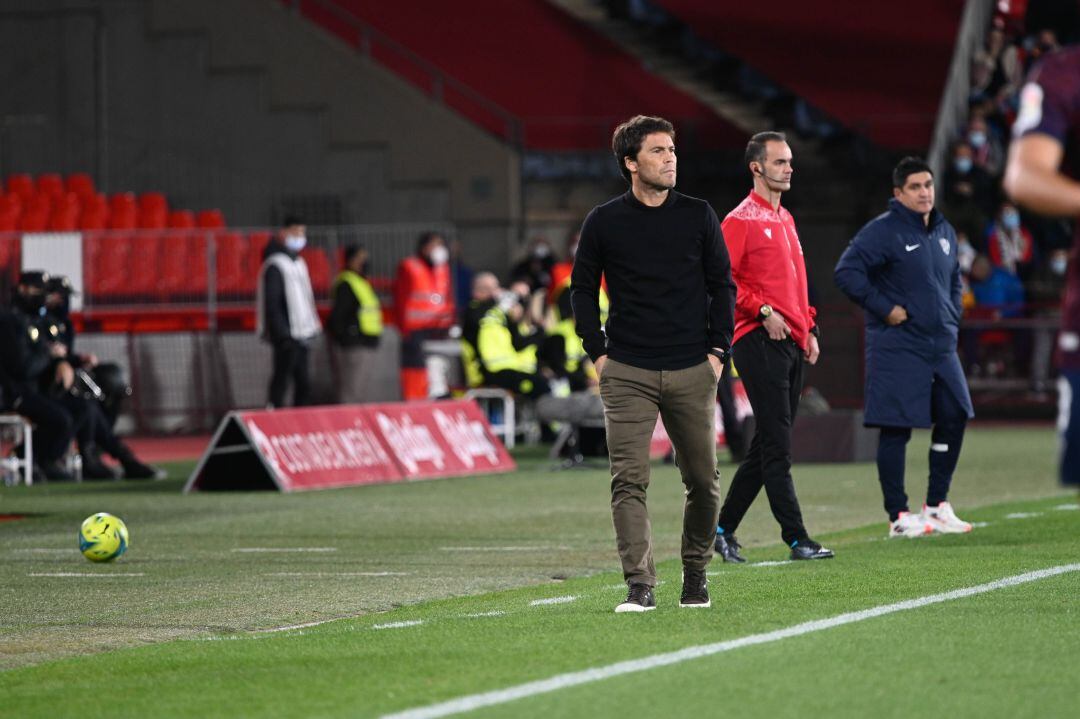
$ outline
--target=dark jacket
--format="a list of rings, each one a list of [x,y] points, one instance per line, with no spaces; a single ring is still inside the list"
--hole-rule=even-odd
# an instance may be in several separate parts
[[[956,350],[961,311],[961,283],[955,231],[938,210],[932,210],[928,227],[919,215],[892,198],[888,211],[866,224],[855,237],[836,265],[834,277],[839,289],[865,310],[866,354],[865,421],[868,426],[931,427],[931,387],[936,375],[972,417],[973,413],[969,392]],[[884,320],[896,304],[906,309],[909,321],[890,327]]]
[[[265,268],[264,287],[264,301],[266,329],[266,337],[271,344],[294,342],[291,332],[285,288],[284,278],[281,272],[277,267],[271,265]],[[296,255],[288,250],[279,242],[275,240],[269,243],[264,251],[264,260],[277,253],[285,254],[294,260]]]
[[[22,312],[10,308],[0,312],[0,380],[3,384],[4,401],[8,407],[19,397],[28,392],[35,392],[38,377],[49,368],[52,362],[45,336],[35,322]]]
[[[361,306],[359,299],[348,282],[340,281],[334,287],[331,312],[327,320],[327,332],[336,344],[342,347],[362,347],[375,348],[379,346],[380,336],[364,334],[361,330],[358,320],[358,316]]]

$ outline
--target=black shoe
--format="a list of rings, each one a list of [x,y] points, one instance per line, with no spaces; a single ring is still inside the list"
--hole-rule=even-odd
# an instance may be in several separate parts
[[[638,612],[653,611],[656,607],[655,597],[651,587],[644,584],[635,583],[630,585],[628,594],[626,600],[620,604],[615,609],[615,613]]]
[[[41,464],[40,466],[41,474],[45,477],[47,481],[74,481],[74,476],[58,461],[54,461]]]
[[[84,479],[91,480],[114,480],[118,477],[115,472],[98,458],[92,454],[87,454],[82,457],[82,474]]]
[[[136,459],[133,458],[123,463],[123,478],[129,480],[161,480],[167,478],[167,472],[162,469],[148,465]]]
[[[706,573],[704,569],[699,570],[684,568],[683,575],[683,587],[679,606],[685,608],[711,608],[711,602],[708,591]]]
[[[791,560],[812,560],[833,558],[834,554],[831,550],[823,547],[819,544],[810,539],[800,540],[795,542],[791,549]]]
[[[724,562],[733,563],[745,563],[746,559],[740,555],[741,546],[737,541],[735,535],[728,535],[717,533],[715,541],[715,550],[722,558]]]

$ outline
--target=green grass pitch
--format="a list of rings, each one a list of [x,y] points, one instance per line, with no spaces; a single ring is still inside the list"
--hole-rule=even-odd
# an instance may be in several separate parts
[[[975,586],[1037,570],[1080,564],[1080,498],[1059,488],[1054,477],[1055,439],[1051,428],[978,426],[969,430],[951,497],[961,517],[980,524],[970,535],[888,541],[873,465],[797,465],[793,473],[812,536],[838,552],[831,562],[789,563],[763,495],[738,533],[752,565],[710,567],[711,610],[680,610],[678,549],[682,494],[675,468],[654,464],[650,501],[660,577],[657,612],[616,616],[611,609],[624,597],[610,522],[607,468],[553,472],[538,451],[520,452],[518,473],[284,495],[264,493],[179,494],[188,465],[172,465],[170,479],[160,483],[58,484],[0,489],[0,514],[28,516],[0,524],[0,717],[82,717],[95,706],[121,717],[371,717],[387,715],[677,651],[756,636],[808,622]],[[1080,701],[1080,570],[674,663],[533,693],[466,712],[477,717],[737,716],[741,717],[1076,716]],[[132,534],[129,552],[114,564],[92,565],[78,553],[76,535],[80,520],[99,510],[123,517]],[[916,433],[908,452],[908,490],[915,507],[925,491],[927,433]],[[735,467],[722,465],[724,489]]]

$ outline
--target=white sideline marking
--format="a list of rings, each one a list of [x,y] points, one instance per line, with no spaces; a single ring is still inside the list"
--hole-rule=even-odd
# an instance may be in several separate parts
[[[569,603],[577,600],[578,596],[561,596],[535,600],[529,602],[529,606],[533,606],[552,605]]]
[[[351,576],[368,577],[408,576],[412,573],[404,572],[400,572],[379,571],[377,572],[280,572],[266,573],[265,576],[289,577],[303,577],[307,576],[316,577],[331,576],[346,577]]]
[[[54,572],[50,573],[29,573],[28,577],[141,577],[146,575],[143,573],[109,573],[77,572]]]
[[[564,674],[507,688],[463,697],[427,706],[384,715],[381,719],[434,719],[483,708],[619,676],[677,664],[742,648],[782,640],[911,609],[968,597],[1080,570],[1079,563],[1053,567],[1004,578],[988,583],[833,616],[829,618],[809,621],[781,629],[716,643],[692,646],[680,650]]]
[[[337,552],[337,547],[263,547],[250,547],[246,548],[235,548],[231,549],[232,552],[241,553],[288,553],[311,552]]]
[[[747,564],[752,567],[761,567],[778,566],[792,564],[795,562],[792,560],[781,560],[779,561],[764,561]]]
[[[494,546],[490,547],[480,546],[449,546],[439,547],[440,551],[482,552],[490,551],[495,552],[536,551],[559,550],[567,550],[571,548],[567,546],[533,545],[531,546]]]
[[[981,528],[986,527],[991,525],[993,523],[986,521],[981,522],[971,522],[971,526],[974,528]]]
[[[379,630],[384,629],[401,628],[415,626],[423,624],[423,620],[408,620],[404,621],[399,621],[372,625],[371,629]]]
[[[493,611],[476,613],[472,613],[465,615],[468,618],[484,618],[491,617],[504,616],[507,612],[500,610],[495,610]]]
[[[1043,512],[1016,512],[1005,515],[1005,519],[1021,519],[1032,518],[1042,516]]]
[[[1065,504],[1059,505],[1054,507],[1055,510],[1066,511],[1071,511],[1080,510],[1080,504]]]
[[[253,630],[253,633],[259,634],[270,633],[275,633],[313,627],[334,621],[341,618],[333,618],[279,627]]]

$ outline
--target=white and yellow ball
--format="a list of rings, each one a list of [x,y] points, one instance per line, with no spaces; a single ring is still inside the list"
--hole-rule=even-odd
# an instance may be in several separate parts
[[[122,555],[127,549],[129,540],[128,529],[122,520],[115,516],[104,512],[99,512],[85,519],[82,523],[79,534],[79,542],[80,550],[87,559],[96,562],[105,562],[113,560]]]

